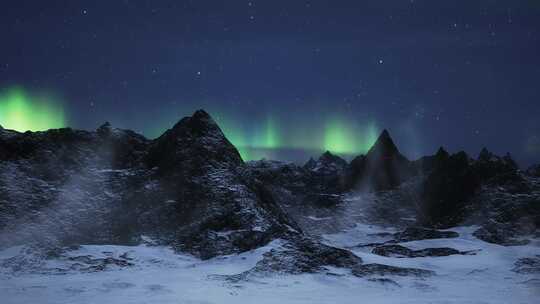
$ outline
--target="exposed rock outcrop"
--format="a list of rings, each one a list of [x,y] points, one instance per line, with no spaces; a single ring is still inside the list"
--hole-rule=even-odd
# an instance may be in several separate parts
[[[468,202],[478,190],[480,186],[480,181],[473,167],[470,160],[465,152],[460,152],[451,156],[445,161],[441,161],[425,179],[421,196],[421,222],[426,225],[437,227],[450,227],[464,220],[466,215],[465,211]]]
[[[55,247],[80,243],[135,243],[143,235],[155,238],[157,242],[170,245],[203,258],[249,250],[263,245],[276,238],[300,233],[300,229],[273,200],[262,183],[255,179],[246,180],[239,172],[244,165],[237,150],[225,137],[217,125],[207,113],[201,110],[182,120],[153,142],[131,131],[115,129],[108,124],[102,125],[96,132],[76,131],[69,129],[50,130],[45,132],[12,133],[1,136],[0,191],[0,238],[5,246],[25,241],[46,242]]]
[[[425,228],[421,227],[409,227],[403,231],[394,234],[394,240],[398,242],[406,242],[418,240],[432,239],[449,238],[454,238],[459,237],[459,233],[452,231],[443,231],[432,229]]]
[[[435,275],[434,271],[422,269],[414,268],[406,268],[387,265],[379,264],[364,264],[354,268],[352,272],[355,276],[361,277],[372,276],[410,276],[419,277],[423,278]]]
[[[452,255],[456,255],[475,254],[472,252],[464,252],[451,248],[446,247],[436,248],[427,248],[419,250],[413,250],[409,248],[399,245],[381,245],[383,246],[378,246],[373,249],[372,253],[383,256],[390,257],[406,258],[427,257],[439,257]]]

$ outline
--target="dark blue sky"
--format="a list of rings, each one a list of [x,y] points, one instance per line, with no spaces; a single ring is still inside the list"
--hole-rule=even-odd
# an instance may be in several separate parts
[[[399,147],[411,158],[434,152],[440,144],[452,151],[464,149],[475,157],[483,145],[498,153],[511,152],[516,158],[527,163],[540,160],[540,0],[484,1],[381,0],[373,1],[126,1],[3,1],[0,5],[0,89],[18,85],[30,91],[48,90],[62,96],[70,127],[93,129],[106,120],[117,126],[134,129],[152,137],[197,108],[205,108],[221,122],[236,143],[251,146],[265,146],[258,137],[268,136],[270,121],[272,126],[273,146],[289,149],[324,149],[328,131],[344,130],[338,142],[356,134],[363,139],[352,139],[354,145],[365,146],[366,128],[389,129]]]

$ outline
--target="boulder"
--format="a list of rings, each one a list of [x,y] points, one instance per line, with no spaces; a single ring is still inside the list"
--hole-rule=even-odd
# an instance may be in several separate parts
[[[453,255],[457,255],[472,254],[467,252],[462,252],[458,250],[451,248],[446,247],[436,248],[427,248],[419,250],[413,250],[403,246],[399,245],[381,245],[383,246],[378,246],[373,249],[372,253],[383,256],[391,257],[404,258],[429,257],[439,257]]]
[[[426,228],[420,227],[409,227],[403,231],[394,234],[394,240],[397,242],[406,242],[420,240],[430,239],[453,238],[459,237],[459,233],[452,231],[441,231],[433,229]]]
[[[520,229],[509,223],[505,224],[491,221],[475,231],[473,234],[476,238],[480,239],[486,242],[500,245],[505,246],[517,246],[526,245],[531,242],[527,239],[523,238],[523,233],[521,233]]]
[[[374,276],[410,276],[423,278],[435,275],[434,271],[415,268],[409,268],[399,267],[381,264],[364,264],[355,267],[352,272],[352,274],[359,277]]]
[[[273,249],[263,254],[263,258],[251,269],[236,275],[229,275],[221,277],[229,281],[242,281],[249,280],[256,277],[279,274],[293,274],[314,273],[326,270],[327,266],[352,269],[362,263],[362,259],[358,257],[349,251],[325,245],[306,237],[294,238],[284,244],[279,248]]]

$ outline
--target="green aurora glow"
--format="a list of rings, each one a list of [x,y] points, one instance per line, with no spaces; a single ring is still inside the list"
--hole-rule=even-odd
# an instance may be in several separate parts
[[[142,115],[135,120],[148,124],[142,127],[143,134],[151,138],[156,138],[177,122],[179,117],[189,115],[199,108],[204,108],[208,110],[230,142],[236,147],[244,160],[279,159],[282,151],[306,151],[314,156],[327,150],[333,153],[346,157],[366,153],[376,140],[378,132],[374,122],[357,122],[344,113],[322,116],[315,114],[298,118],[291,115],[278,115],[269,111],[261,116],[247,118],[240,114],[225,108],[216,108],[215,104],[194,102],[186,102],[180,107],[173,110],[169,109],[165,111],[159,110],[151,114],[161,118],[153,121],[147,121],[147,115]],[[50,95],[36,94],[21,87],[12,87],[0,91],[0,124],[5,128],[20,131],[41,131],[53,128],[61,128],[67,125],[64,108],[58,98],[54,98]],[[125,128],[129,128],[129,124],[125,124]]]
[[[323,121],[318,120],[310,121],[298,121],[292,122],[270,113],[260,119],[261,123],[254,127],[235,115],[227,115],[228,111],[221,109],[211,112],[216,121],[229,141],[236,146],[243,160],[274,159],[278,150],[283,149],[315,151],[328,151],[341,155],[353,155],[366,153],[375,141],[378,134],[375,124],[371,123],[361,125],[345,118],[345,115],[335,115],[328,117]],[[53,98],[49,95],[37,95],[20,87],[13,87],[0,92],[0,124],[5,128],[20,131],[41,131],[53,128],[59,128],[67,126],[62,104],[57,98]],[[170,127],[178,116],[163,120],[160,127],[154,125],[148,129],[150,137],[158,137],[168,126]]]
[[[377,135],[377,129],[373,123],[368,123],[366,127],[360,128],[349,122],[343,119],[333,118],[327,121],[324,132],[324,150],[343,155],[348,154],[353,154],[366,153],[376,141]]]
[[[262,127],[250,128],[234,122],[242,120],[223,119],[224,115],[216,115],[221,119],[216,119],[224,133],[231,143],[235,145],[244,160],[272,159],[275,151],[282,149],[300,149],[312,151],[328,151],[340,155],[350,155],[365,154],[375,142],[378,135],[378,131],[374,123],[368,123],[361,126],[337,116],[327,120],[323,131],[314,126],[310,128],[303,126],[289,126],[287,134],[279,127],[288,122],[280,122],[274,116],[268,115]]]
[[[159,125],[150,125],[144,133],[152,138],[157,137],[173,125],[180,117],[188,115],[201,107],[207,109],[228,139],[237,148],[243,160],[275,159],[280,157],[280,151],[287,150],[296,151],[303,150],[313,154],[314,156],[327,150],[333,153],[346,157],[366,153],[374,143],[378,135],[378,129],[372,121],[357,121],[342,113],[336,113],[322,117],[313,115],[314,119],[295,120],[295,117],[278,115],[275,113],[269,112],[257,117],[252,117],[248,119],[240,114],[225,108],[221,108],[211,103],[206,104],[193,102],[187,102],[175,111],[155,113],[163,118],[158,121]]]
[[[0,124],[5,128],[22,132],[27,131],[42,131],[54,128],[63,128],[66,124],[65,116],[61,103],[50,96],[44,95],[33,95],[19,87],[14,87],[0,93]]]

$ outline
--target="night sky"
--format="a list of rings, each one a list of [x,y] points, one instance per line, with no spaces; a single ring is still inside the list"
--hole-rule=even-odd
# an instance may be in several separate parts
[[[524,165],[540,161],[540,0],[485,1],[481,0],[451,1],[416,0],[322,1],[126,1],[2,1],[0,7],[0,124],[7,128],[39,130],[65,126],[93,130],[106,121],[117,127],[132,129],[151,138],[158,136],[182,117],[202,107],[214,116],[232,142],[238,146],[246,159],[265,157],[287,160],[306,158],[327,149],[346,156],[365,152],[382,129],[388,129],[401,150],[410,158],[433,153],[442,145],[452,152],[463,150],[476,157],[483,145],[500,154],[508,151]]]

